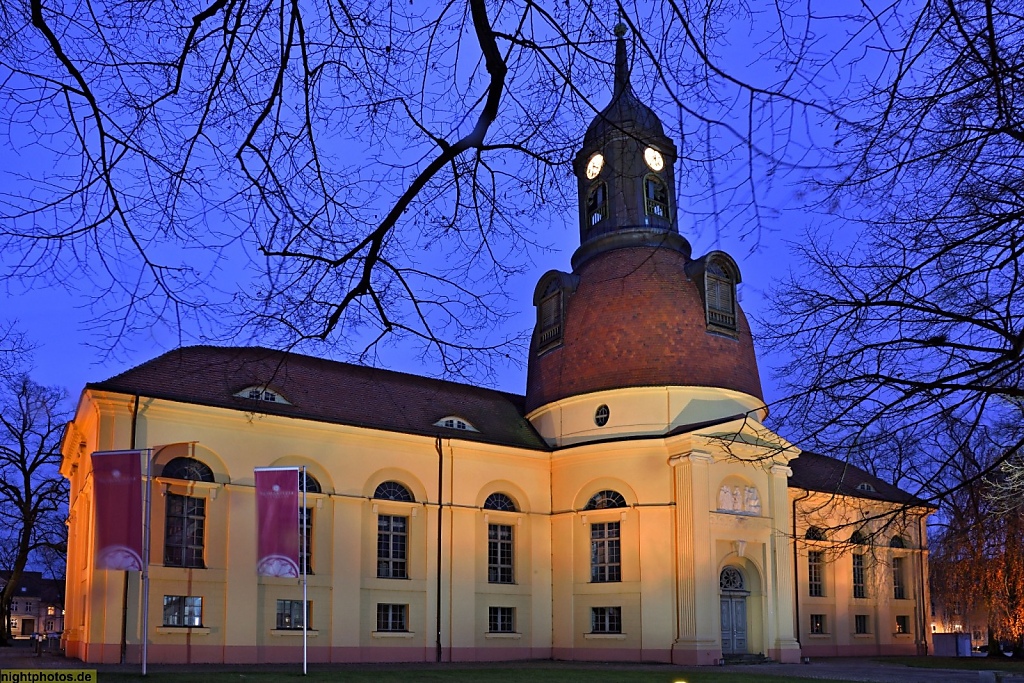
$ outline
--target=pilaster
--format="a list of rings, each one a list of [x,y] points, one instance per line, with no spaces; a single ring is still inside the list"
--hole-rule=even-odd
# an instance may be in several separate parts
[[[678,636],[673,646],[672,662],[683,664],[713,664],[721,655],[721,643],[712,630],[715,623],[717,591],[708,590],[715,575],[709,529],[709,472],[713,458],[710,454],[697,451],[670,457],[669,464],[674,468],[676,503],[676,532]]]
[[[771,515],[773,527],[771,537],[774,573],[773,598],[772,603],[775,616],[774,628],[775,636],[774,642],[770,647],[769,656],[779,662],[800,662],[800,646],[795,636],[794,625],[795,586],[793,572],[793,559],[790,530],[791,520],[788,492],[788,478],[793,472],[788,466],[775,465],[770,468],[771,477],[770,494]]]

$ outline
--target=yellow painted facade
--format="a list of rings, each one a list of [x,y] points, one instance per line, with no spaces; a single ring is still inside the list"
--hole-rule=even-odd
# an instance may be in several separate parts
[[[848,529],[851,517],[879,508],[880,503],[839,499],[788,487],[791,459],[799,453],[752,418],[728,421],[745,399],[723,389],[623,389],[543,408],[530,417],[554,450],[525,449],[471,441],[445,430],[436,438],[286,417],[141,397],[136,412],[134,396],[88,389],[65,439],[63,474],[71,481],[66,647],[69,654],[91,662],[120,661],[123,613],[127,661],[140,659],[140,574],[93,570],[90,453],[132,447],[153,449],[153,471],[149,659],[154,662],[267,662],[300,660],[300,631],[275,628],[275,601],[302,599],[298,581],[256,576],[254,467],[304,465],[324,491],[308,497],[313,513],[310,639],[310,661],[435,661],[537,658],[715,663],[723,655],[722,573],[728,566],[739,570],[743,589],[732,595],[745,611],[744,650],[791,662],[803,654],[847,654],[854,651],[915,652],[928,636],[920,631],[924,565],[918,526],[906,527],[907,549],[871,546],[871,597],[865,601],[851,598],[850,543],[804,540],[806,526]],[[169,493],[205,499],[204,565],[202,570],[163,566],[165,499]],[[408,518],[408,579],[377,578],[377,520],[382,514]],[[592,581],[592,529],[617,522],[621,537],[621,581]],[[514,583],[488,582],[488,524],[513,527]],[[163,596],[201,596],[201,627],[164,626],[162,620]],[[194,457],[213,469],[213,483],[163,479],[160,469],[174,457]],[[827,552],[824,597],[807,596],[807,549],[820,547]],[[888,599],[892,578],[885,570],[893,555],[906,556],[907,600]],[[378,604],[407,606],[406,630],[378,631]],[[622,626],[611,633],[593,632],[594,608],[620,609]],[[610,431],[585,430],[582,415],[602,403],[611,409]],[[415,503],[374,499],[374,489],[387,480],[407,487]],[[509,634],[488,629],[489,607],[513,608],[514,628]],[[698,417],[719,423],[674,434],[694,404],[719,408]],[[585,509],[593,495],[610,489],[623,495],[625,508]],[[517,512],[484,510],[484,499],[498,491],[515,501]],[[827,634],[810,634],[804,623],[811,614],[827,614]],[[870,638],[854,633],[854,614],[871,614]],[[911,633],[895,635],[895,616],[910,615]],[[795,544],[792,509],[797,511]]]

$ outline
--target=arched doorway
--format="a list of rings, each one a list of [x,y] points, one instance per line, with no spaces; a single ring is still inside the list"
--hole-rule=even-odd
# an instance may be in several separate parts
[[[740,654],[746,654],[748,650],[748,634],[747,599],[750,594],[744,575],[737,567],[728,566],[722,569],[720,576],[721,623],[722,651],[723,655]]]

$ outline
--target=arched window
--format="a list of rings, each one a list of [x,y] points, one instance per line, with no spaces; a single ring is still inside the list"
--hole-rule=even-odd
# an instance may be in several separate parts
[[[612,490],[602,490],[592,496],[585,507],[586,510],[595,510],[626,507],[626,503],[624,497],[616,491]]]
[[[806,540],[821,541],[827,540],[824,530],[816,526],[809,526],[805,535]]]
[[[850,538],[850,542],[854,544],[861,545],[867,544],[867,538],[863,531],[858,529],[853,532]]]
[[[726,566],[722,571],[720,575],[720,589],[723,591],[741,591],[745,590],[745,584],[743,574],[737,568],[730,566]]]
[[[712,261],[706,265],[704,277],[705,283],[705,298],[708,324],[732,330],[736,330],[735,294],[736,279],[719,263]]]
[[[906,546],[905,540],[899,535],[894,535],[891,539],[889,544],[891,548],[905,548]]]
[[[669,219],[668,200],[668,194],[666,185],[660,177],[649,173],[644,179],[645,197],[645,207],[647,215],[667,220]]]
[[[607,187],[604,182],[599,181],[593,184],[590,188],[587,199],[586,212],[589,227],[594,227],[608,216],[608,196]]]
[[[496,492],[489,495],[486,499],[483,505],[484,509],[499,511],[516,512],[517,510],[515,503],[507,494]]]
[[[552,281],[549,290],[541,301],[538,310],[538,324],[539,330],[538,351],[544,350],[562,344],[562,321],[563,293],[557,281]]]
[[[414,498],[408,489],[400,483],[393,481],[386,481],[377,486],[372,498],[387,500],[405,502],[414,502]]]
[[[310,474],[309,474],[308,469],[305,474],[305,489],[307,493],[322,493],[321,485],[317,479]]]
[[[165,478],[185,480],[189,481],[214,482],[214,476],[212,470],[203,462],[194,458],[186,457],[177,457],[169,461],[164,467],[161,474]]]

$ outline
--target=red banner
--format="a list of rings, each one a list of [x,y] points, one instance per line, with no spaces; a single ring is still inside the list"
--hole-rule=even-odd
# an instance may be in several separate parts
[[[109,452],[93,452],[92,457],[95,521],[95,565],[97,569],[141,571],[143,567],[143,534],[142,455],[140,451],[113,451]]]
[[[255,470],[258,544],[257,575],[299,578],[299,468],[262,468]]]

